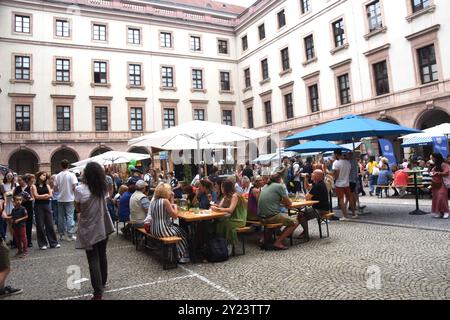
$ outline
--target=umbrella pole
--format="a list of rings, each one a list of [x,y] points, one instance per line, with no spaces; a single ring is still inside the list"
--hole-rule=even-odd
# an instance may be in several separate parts
[[[196,140],[197,144],[197,150],[198,166],[197,164],[198,172],[196,173],[199,173],[201,166],[201,157],[200,150],[201,152],[200,147],[200,139],[198,136]]]

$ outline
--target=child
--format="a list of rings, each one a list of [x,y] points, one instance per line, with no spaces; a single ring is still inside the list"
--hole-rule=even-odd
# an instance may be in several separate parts
[[[13,229],[14,237],[18,250],[16,255],[22,258],[26,257],[27,252],[28,244],[26,233],[26,220],[28,219],[28,215],[26,209],[22,205],[23,198],[19,195],[13,196],[13,203],[14,207],[12,210],[10,217],[12,224]]]

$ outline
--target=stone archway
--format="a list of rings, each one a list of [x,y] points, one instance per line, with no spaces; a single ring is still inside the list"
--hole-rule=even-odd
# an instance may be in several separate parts
[[[56,174],[60,172],[61,171],[61,167],[60,165],[61,161],[65,159],[69,161],[69,163],[73,163],[79,161],[79,157],[77,153],[73,150],[68,148],[61,148],[54,152],[51,158],[51,172],[52,174]]]
[[[416,123],[416,128],[420,130],[428,129],[429,128],[445,123],[449,123],[450,121],[450,116],[446,111],[439,109],[431,109],[433,110],[428,110],[424,112],[417,118]]]
[[[405,155],[403,147],[401,146],[402,142],[402,140],[398,138],[400,137],[396,137],[390,138],[392,137],[385,137],[389,140],[390,140],[393,146],[396,159],[398,163],[401,163]],[[384,117],[377,120],[391,124],[400,125],[400,123],[395,119],[391,117]]]
[[[445,111],[441,109],[437,109],[426,110],[417,117],[415,127],[418,129],[422,130],[434,127],[441,124],[450,122],[450,115]],[[430,144],[426,146],[416,147],[417,154],[422,156],[426,158],[433,152],[433,148]]]
[[[112,151],[112,149],[108,147],[99,147],[95,149],[91,152],[90,157],[94,157],[95,156],[100,155],[109,151]]]
[[[11,155],[9,159],[8,164],[9,168],[18,174],[21,175],[28,173],[36,173],[39,169],[39,164],[38,166],[39,161],[38,157],[33,151],[26,149],[21,149],[23,150],[18,150]]]

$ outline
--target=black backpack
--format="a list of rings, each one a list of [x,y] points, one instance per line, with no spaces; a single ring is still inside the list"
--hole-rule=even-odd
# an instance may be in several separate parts
[[[227,261],[229,258],[228,253],[227,242],[225,238],[221,237],[215,237],[208,240],[207,245],[206,252],[207,260],[210,262],[220,262]]]

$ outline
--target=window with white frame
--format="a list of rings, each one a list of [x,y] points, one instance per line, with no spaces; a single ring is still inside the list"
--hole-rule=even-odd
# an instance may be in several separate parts
[[[31,32],[31,15],[15,14],[14,18],[15,20],[14,31],[18,33],[26,33],[30,34]]]
[[[70,59],[58,58],[56,60],[56,81],[59,82],[70,82]]]

